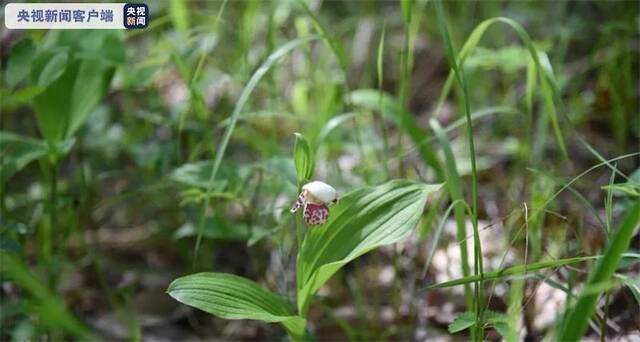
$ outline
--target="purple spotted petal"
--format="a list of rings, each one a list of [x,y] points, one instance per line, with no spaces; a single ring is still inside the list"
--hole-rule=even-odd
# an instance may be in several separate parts
[[[329,216],[329,208],[324,204],[306,203],[303,214],[305,223],[310,226],[319,225],[324,224],[327,220]]]

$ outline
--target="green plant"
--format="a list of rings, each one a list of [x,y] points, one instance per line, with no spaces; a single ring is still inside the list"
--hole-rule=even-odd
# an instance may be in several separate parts
[[[39,130],[44,139],[40,140],[19,135],[9,132],[0,132],[0,142],[7,147],[7,163],[3,162],[0,168],[3,183],[33,160],[41,159],[43,167],[43,178],[49,182],[49,222],[43,225],[40,233],[42,241],[42,257],[46,259],[50,258],[55,244],[52,231],[58,229],[57,214],[58,210],[58,168],[60,160],[70,151],[75,142],[74,135],[107,92],[117,66],[123,63],[125,59],[122,35],[112,32],[95,31],[88,34],[76,32],[65,32],[57,36],[51,35],[52,42],[55,46],[45,45],[38,48],[30,38],[25,38],[17,44],[17,54],[13,54],[8,62],[7,75],[9,85],[13,87],[22,82],[30,84],[34,90],[31,94]]]
[[[151,17],[147,30],[108,31],[14,30],[2,35],[0,91],[0,340],[128,339],[134,341],[168,335],[178,339],[272,339],[288,333],[296,339],[329,340],[494,339],[498,333],[506,340],[623,338],[636,331],[633,316],[640,304],[640,280],[635,273],[639,260],[632,214],[640,197],[638,87],[636,50],[638,10],[631,2],[476,2],[405,0],[396,2],[299,0],[260,2],[170,0],[150,3]],[[341,190],[339,204],[330,206],[331,223],[310,227],[286,210],[303,186],[318,178]],[[182,272],[169,293],[181,301],[227,319],[252,319],[260,322],[222,324],[184,324],[184,305],[164,293],[176,270]],[[373,247],[402,239],[415,214],[419,216],[417,234],[404,242],[357,257]],[[420,214],[426,185],[396,178],[446,184]],[[200,322],[206,312],[193,308],[188,323]],[[283,328],[264,329],[264,322],[280,323]],[[432,314],[451,309],[453,314],[435,318]],[[555,322],[545,311],[555,304]],[[156,327],[146,318],[161,317]],[[394,222],[379,224],[387,214]]]
[[[30,297],[24,304],[25,308],[32,312],[41,320],[42,324],[54,329],[59,329],[79,338],[88,339],[92,338],[92,332],[71,313],[57,295],[49,290],[47,286],[30,271],[29,268],[19,256],[15,254],[0,250],[0,274],[13,281],[26,291]]]
[[[608,283],[613,275],[624,253],[629,247],[631,239],[640,226],[640,200],[636,200],[634,204],[627,209],[625,217],[618,230],[613,233],[602,255],[589,275],[585,288],[581,292],[576,303],[573,307],[568,308],[558,330],[557,337],[559,341],[578,341],[585,333],[591,315],[594,310],[599,295],[609,287]]]
[[[230,140],[239,116],[250,95],[261,79],[278,60],[298,46],[302,44],[310,42],[318,38],[314,36],[310,36],[297,39],[287,43],[272,53],[260,67],[255,72],[244,88],[238,100],[230,117],[231,120],[226,130],[221,142],[215,155],[215,159],[213,163],[201,209],[199,222],[197,228],[197,238],[195,248],[193,263],[195,267],[200,247],[204,226],[206,219],[206,211],[210,202],[210,198],[209,194],[213,189],[218,171],[225,153],[228,144]]]
[[[297,310],[293,310],[286,298],[268,291],[253,281],[233,275],[221,273],[200,273],[176,279],[168,288],[167,293],[177,300],[223,318],[232,319],[250,319],[281,323],[293,339],[303,339],[307,313],[313,296],[326,281],[348,262],[378,247],[400,241],[409,236],[420,219],[429,194],[439,189],[441,185],[430,185],[404,180],[395,180],[382,185],[359,188],[343,196],[337,204],[331,208],[331,214],[326,224],[298,232],[304,235],[298,251],[296,272],[297,286]],[[302,181],[313,173],[309,168],[313,163],[310,149],[303,136],[298,134],[294,156],[298,179]],[[297,227],[302,228],[298,219]]]

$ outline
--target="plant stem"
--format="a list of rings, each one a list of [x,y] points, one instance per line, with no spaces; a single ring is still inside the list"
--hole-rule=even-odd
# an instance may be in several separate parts
[[[57,179],[58,175],[57,162],[55,159],[49,162],[49,220],[48,225],[44,225],[42,239],[42,252],[45,260],[49,260],[53,252],[52,232],[57,226]]]
[[[474,232],[474,241],[475,271],[479,278],[479,282],[475,282],[476,319],[474,339],[483,340],[483,310],[484,294],[483,285],[484,277],[481,245],[478,228],[478,204],[477,181],[477,174],[475,150],[469,100],[468,90],[463,68],[459,65],[455,55],[445,20],[443,7],[441,1],[436,1],[435,5],[436,9],[437,17],[443,38],[446,46],[449,62],[454,70],[457,80],[463,91],[463,98],[466,121],[466,131],[468,140],[470,156],[472,176],[472,221]]]
[[[607,291],[605,297],[604,313],[601,321],[600,330],[601,330],[600,341],[603,342],[606,340],[606,327],[607,329],[606,323],[608,315],[609,310],[609,306],[610,296],[611,291]]]

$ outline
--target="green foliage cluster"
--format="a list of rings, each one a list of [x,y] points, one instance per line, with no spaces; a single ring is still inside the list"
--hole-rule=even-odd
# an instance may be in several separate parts
[[[397,312],[404,283],[411,284],[412,315],[428,310],[424,300],[434,293],[456,303],[451,287],[461,286],[464,297],[457,316],[443,332],[482,341],[496,333],[509,341],[520,340],[534,284],[543,282],[567,296],[555,326],[527,333],[534,339],[577,341],[586,336],[608,337],[609,302],[617,294],[631,294],[630,311],[640,307],[640,280],[633,272],[640,258],[637,245],[640,222],[640,122],[637,41],[638,8],[635,3],[487,2],[474,3],[413,0],[394,2],[245,2],[172,0],[150,4],[152,22],[146,31],[28,31],[3,36],[0,144],[0,263],[2,340],[114,338],[83,317],[72,288],[83,290],[82,278],[105,298],[103,305],[128,329],[128,338],[139,341],[145,333],[133,306],[136,288],[117,285],[109,275],[126,271],[175,279],[162,285],[163,295],[223,319],[247,319],[280,324],[293,340],[320,339],[319,324],[338,326],[350,340],[412,338],[417,322],[406,328],[398,321],[385,328],[365,312],[380,308],[361,274],[378,259],[394,267],[389,303]],[[340,197],[325,224],[309,228],[287,210],[307,182],[319,179],[337,187]],[[434,284],[431,263],[437,250],[452,243],[461,257],[453,268],[462,277]],[[340,287],[347,288],[346,300],[357,308],[357,323],[333,315],[333,304],[319,293],[322,287]],[[496,268],[495,257],[483,252],[485,223],[497,219],[507,241]],[[409,266],[401,264],[402,252],[375,250],[400,242],[418,245]],[[152,271],[143,261],[148,254],[161,255],[172,270]],[[492,305],[498,283],[509,285],[502,313]],[[455,240],[445,240],[448,222],[454,227]],[[315,321],[321,312],[329,312],[329,323]],[[267,259],[279,258],[280,269]],[[232,262],[218,261],[230,253]]]

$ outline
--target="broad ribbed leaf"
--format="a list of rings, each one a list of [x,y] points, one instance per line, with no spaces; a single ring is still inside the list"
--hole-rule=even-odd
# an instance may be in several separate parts
[[[256,283],[248,279],[231,274],[221,273],[199,273],[179,278],[172,282],[167,291],[170,296],[183,303],[197,308],[219,317],[227,319],[250,319],[268,322],[281,322],[291,334],[301,336],[304,329],[304,319],[292,313],[289,303],[283,298],[266,290]]]
[[[423,212],[428,195],[439,189],[442,185],[431,185],[402,180],[395,180],[379,186],[361,188],[346,195],[331,210],[328,222],[320,227],[310,229],[303,243],[298,259],[297,270],[300,281],[298,285],[298,308],[301,313],[305,312],[309,300],[318,289],[338,270],[347,263],[361,255],[380,246],[391,244],[408,237],[418,222]]]

